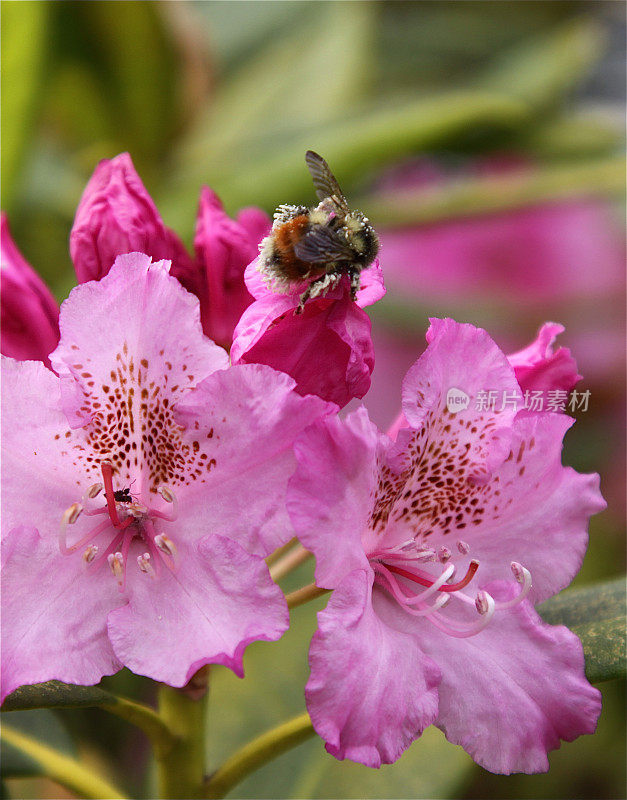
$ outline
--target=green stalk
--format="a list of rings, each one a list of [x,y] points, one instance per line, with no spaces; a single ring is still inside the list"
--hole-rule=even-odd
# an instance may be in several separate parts
[[[8,725],[3,724],[0,736],[10,745],[22,751],[40,766],[43,774],[83,798],[98,800],[102,798],[117,800],[126,797],[118,789],[96,774],[91,767],[87,768],[72,758],[60,753],[47,745],[43,744]]]
[[[290,593],[285,596],[289,610],[316,599],[328,593],[330,590],[317,587],[316,585],[312,583]]]
[[[163,684],[159,688],[158,700],[160,717],[177,738],[175,744],[166,751],[156,752],[159,798],[196,798],[203,797],[203,785],[205,778],[205,736],[207,703],[208,693],[196,701],[183,691],[172,688]]]
[[[235,786],[251,773],[278,756],[301,743],[315,733],[310,718],[306,712],[297,717],[270,730],[251,741],[231,756],[207,781],[203,798],[222,798]]]

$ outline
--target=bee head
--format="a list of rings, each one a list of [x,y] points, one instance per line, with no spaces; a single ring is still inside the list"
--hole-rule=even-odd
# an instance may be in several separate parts
[[[379,246],[378,237],[372,226],[362,212],[358,211],[350,211],[344,219],[343,224],[346,231],[346,237],[351,247],[364,262],[364,264],[368,264],[372,262],[377,255]]]

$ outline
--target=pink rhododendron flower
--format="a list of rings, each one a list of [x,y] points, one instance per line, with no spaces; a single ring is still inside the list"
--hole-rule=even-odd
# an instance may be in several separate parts
[[[379,300],[386,293],[378,261],[361,273],[361,285],[355,303],[351,300],[349,278],[344,278],[324,295],[309,299],[301,314],[295,313],[306,284],[297,284],[284,293],[275,292],[266,285],[254,261],[248,266],[245,276],[247,287],[256,300],[244,313],[235,330],[231,356],[233,363],[264,363],[293,376],[300,394],[315,394],[342,407],[355,397],[362,397],[368,390],[374,362],[370,319],[362,308]]]
[[[226,346],[230,344],[234,327],[242,312],[251,301],[244,284],[244,269],[257,252],[257,244],[270,227],[270,219],[262,210],[253,208],[242,210],[235,222],[226,215],[216,195],[205,186],[201,194],[195,241],[196,259],[192,260],[178,236],[166,226],[134,167],[128,152],[111,159],[101,161],[88,184],[78,207],[70,238],[70,250],[79,282],[101,278],[106,275],[117,256],[132,251],[144,252],[156,260],[167,259],[172,262],[171,274],[200,299],[203,329],[209,337]]]
[[[581,378],[577,370],[577,365],[568,348],[560,347],[554,350],[554,346],[557,336],[565,331],[564,327],[557,323],[545,323],[540,329],[536,338],[529,346],[508,356],[508,360],[513,369],[520,387],[524,391],[541,391],[547,393],[551,391],[559,390],[570,392]]]
[[[257,256],[259,241],[269,232],[270,220],[266,213],[257,208],[246,208],[239,212],[236,220],[230,219],[225,213],[218,196],[205,186],[201,192],[194,244],[196,252],[199,286],[197,291],[201,301],[201,315],[203,328],[210,337],[224,346],[230,345],[236,325],[244,311],[254,301],[243,280],[245,267]]]
[[[40,360],[49,365],[48,356],[57,345],[59,334],[58,320],[59,314],[58,305],[47,286],[27,262],[16,246],[11,236],[6,216],[3,212],[0,216],[0,261],[1,290],[0,294],[1,316],[1,350],[3,354],[19,359]]]
[[[408,424],[395,443],[378,431],[362,408],[343,421],[336,418],[316,422],[296,442],[298,467],[288,489],[288,509],[300,540],[316,555],[316,584],[334,590],[327,608],[318,615],[319,626],[310,646],[311,675],[305,692],[313,725],[331,754],[375,767],[394,761],[428,725],[435,724],[485,768],[498,773],[547,771],[547,752],[595,728],[600,709],[600,694],[584,678],[583,650],[577,637],[564,627],[544,624],[532,606],[566,587],[579,569],[585,550],[589,517],[604,507],[596,475],[581,475],[559,463],[562,439],[573,420],[560,413],[517,414],[513,402],[502,409],[476,409],[479,393],[492,387],[519,401],[522,394],[510,363],[483,330],[446,320],[432,320],[428,348],[410,369],[403,384],[403,408]],[[449,411],[451,392],[469,402]]]
[[[532,413],[542,410],[549,397],[549,392],[560,391],[566,393],[570,392],[582,376],[578,374],[576,362],[568,348],[563,347],[553,348],[557,337],[565,328],[558,323],[547,322],[542,325],[535,340],[525,348],[506,357],[513,370],[522,394],[521,410],[526,407]],[[395,439],[400,429],[409,426],[402,410],[388,431],[388,436]],[[540,391],[542,398],[542,409],[536,407],[532,393]],[[427,333],[427,342],[432,341],[433,333],[431,328]],[[502,396],[496,400],[501,404],[503,400]]]
[[[229,367],[228,355],[202,334],[198,301],[167,274],[168,262],[152,263],[148,256],[138,253],[118,257],[106,278],[76,287],[62,307],[60,344],[50,358],[56,375],[39,363],[2,360],[3,452],[2,697],[20,685],[54,679],[90,685],[123,667],[180,687],[205,663],[222,663],[241,675],[243,650],[253,640],[276,640],[289,625],[283,594],[270,578],[263,558],[293,535],[284,506],[287,479],[294,469],[293,438],[329,407],[321,399],[296,395],[291,378],[262,365]]]

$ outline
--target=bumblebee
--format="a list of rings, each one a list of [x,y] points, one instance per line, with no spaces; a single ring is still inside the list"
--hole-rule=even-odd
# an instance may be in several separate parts
[[[310,281],[300,300],[296,313],[302,313],[306,300],[324,294],[346,275],[350,278],[351,296],[354,301],[360,285],[360,272],[371,264],[377,255],[379,247],[378,236],[366,217],[358,210],[351,211],[337,181],[325,160],[310,149],[305,156],[319,202],[318,206],[310,208],[300,205],[281,205],[276,209],[271,233],[261,241],[258,268],[268,284],[277,291],[287,292],[295,285]]]

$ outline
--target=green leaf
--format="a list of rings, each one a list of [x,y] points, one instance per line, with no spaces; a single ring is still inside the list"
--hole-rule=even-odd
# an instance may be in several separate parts
[[[97,687],[71,685],[56,681],[20,687],[7,697],[2,706],[2,711],[12,711],[32,709],[63,707],[90,707],[110,704],[115,701],[115,696]]]
[[[539,606],[538,610],[545,621],[551,624],[562,624],[568,627],[581,639],[584,649],[587,677],[592,682],[598,682],[625,676],[627,663],[626,655],[625,608],[625,577],[563,592]]]
[[[18,711],[11,715],[11,727],[40,741],[48,744],[61,752],[71,755],[76,755],[76,748],[64,725],[52,711],[44,709],[30,711]],[[2,740],[0,745],[1,749],[2,773],[4,777],[21,777],[45,774],[41,764],[30,755]]]
[[[520,47],[507,51],[505,55],[490,67],[477,84],[483,88],[506,92],[528,103],[538,110],[543,110],[556,102],[582,78],[590,67],[599,57],[602,51],[604,37],[599,25],[589,17],[571,20],[546,34],[524,41]]]
[[[396,226],[430,224],[450,219],[497,213],[544,203],[568,200],[575,198],[621,196],[624,192],[625,159],[621,156],[563,164],[538,166],[522,172],[492,176],[463,178],[434,187],[427,192],[378,195],[356,201],[355,205],[366,210],[374,224],[390,224]]]
[[[328,124],[311,126],[305,131],[290,134],[283,139],[275,137],[272,147],[267,149],[259,142],[233,157],[215,160],[209,150],[205,162],[204,178],[222,198],[228,210],[233,211],[243,206],[255,204],[270,210],[282,202],[312,202],[311,180],[304,163],[306,149],[315,149],[327,159],[345,191],[349,193],[351,184],[360,181],[365,173],[408,155],[446,144],[457,134],[468,130],[513,129],[525,118],[525,109],[522,104],[503,95],[473,91],[449,91],[418,99],[399,100],[375,106]],[[197,164],[194,176],[184,174],[158,203],[169,224],[179,232],[191,227],[200,181]]]
[[[38,99],[40,94],[45,53],[46,28],[49,10],[49,3],[26,0],[22,2],[3,2],[1,34],[2,58],[1,86],[2,102],[1,120],[2,134],[2,208],[9,211],[17,189],[17,177],[23,164],[24,156],[31,140],[31,133]]]

